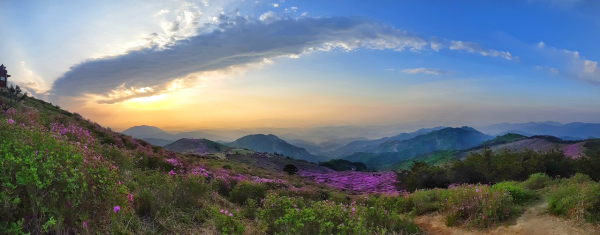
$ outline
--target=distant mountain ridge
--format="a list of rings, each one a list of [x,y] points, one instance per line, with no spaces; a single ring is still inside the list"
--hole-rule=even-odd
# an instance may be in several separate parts
[[[571,139],[577,138],[582,139],[586,139],[591,137],[600,138],[600,124],[594,123],[575,122],[564,124],[556,122],[533,122],[512,124],[508,123],[501,123],[476,128],[485,133],[496,135],[502,135],[508,133],[515,133],[528,136],[539,135],[549,135],[559,137],[563,137]]]
[[[456,159],[461,159],[473,152],[480,153],[487,148],[495,152],[502,151],[520,152],[528,150],[545,152],[553,150],[562,151],[566,157],[575,158],[586,156],[595,143],[599,143],[600,141],[596,139],[580,140],[573,141],[569,140],[564,140],[553,136],[539,135],[528,137],[519,134],[509,133],[484,142],[480,145],[469,149],[444,151],[437,151],[423,154],[409,160],[400,161],[390,168],[395,170],[404,169],[408,169],[414,160],[422,161],[432,165],[440,165]]]
[[[381,138],[376,140],[364,140],[354,141],[332,152],[332,156],[337,157],[343,157],[351,155],[357,152],[369,152],[369,150],[387,141],[400,141],[408,139],[413,138],[420,135],[430,133],[430,132],[442,129],[446,127],[436,127],[432,128],[426,128],[420,129],[414,132],[408,133],[402,133],[394,136]]]
[[[327,157],[314,155],[309,153],[306,149],[295,146],[285,141],[274,135],[270,134],[267,135],[263,134],[254,134],[252,135],[248,135],[226,144],[227,146],[241,148],[246,148],[251,149],[255,151],[281,154],[292,158],[314,162],[326,161],[331,159]]]
[[[210,140],[204,139],[193,139],[183,138],[165,146],[164,145],[164,149],[177,152],[184,153],[194,153],[198,154],[213,153],[226,151],[232,148]]]
[[[482,133],[470,127],[465,126],[460,128],[453,128],[449,127],[434,131],[404,140],[389,140],[374,147],[365,152],[359,152],[344,158],[345,160],[362,162],[371,168],[375,168],[394,164],[400,161],[412,158],[419,155],[440,150],[456,150],[465,149],[477,146],[486,141],[493,139],[493,137]]]

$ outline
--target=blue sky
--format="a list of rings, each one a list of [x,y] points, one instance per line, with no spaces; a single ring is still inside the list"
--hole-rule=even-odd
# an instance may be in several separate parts
[[[13,82],[24,87],[31,93],[106,125],[119,129],[135,125],[148,124],[170,129],[319,126],[324,125],[381,125],[411,123],[427,125],[481,125],[502,122],[553,121],[566,122],[599,122],[600,106],[600,46],[600,2],[587,0],[443,1],[187,1],[1,1],[0,24],[4,35],[0,45],[0,62],[7,66]]]

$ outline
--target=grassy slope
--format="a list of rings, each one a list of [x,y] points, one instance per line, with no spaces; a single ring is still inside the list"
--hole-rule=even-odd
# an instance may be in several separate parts
[[[281,164],[294,163],[309,170],[323,169],[318,166],[289,159],[258,155],[254,152],[241,150],[228,153],[225,160],[210,155],[178,154],[114,132],[79,116],[38,100],[28,99],[23,106],[0,115],[0,234],[34,233],[75,234],[99,233],[104,234],[260,234],[269,233],[292,234],[414,234],[419,230],[411,221],[414,216],[435,212],[444,214],[449,225],[483,228],[497,225],[510,218],[521,199],[517,200],[521,186],[492,187],[485,185],[464,185],[453,188],[422,191],[409,194],[372,194],[351,196],[330,187],[277,171]],[[573,203],[551,204],[570,212]],[[578,187],[573,187],[564,192],[577,192]]]

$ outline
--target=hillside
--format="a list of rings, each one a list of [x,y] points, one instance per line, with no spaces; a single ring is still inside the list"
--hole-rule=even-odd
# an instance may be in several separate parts
[[[202,154],[213,153],[230,150],[232,148],[210,140],[204,139],[189,139],[183,138],[165,146],[164,145],[164,149],[181,153],[189,153]]]
[[[484,142],[478,146],[462,150],[442,151],[436,151],[420,155],[413,158],[398,162],[391,167],[385,169],[392,169],[397,170],[409,168],[413,161],[421,161],[433,165],[441,165],[449,162],[453,160],[462,159],[468,155],[474,153],[482,153],[486,148],[496,152],[508,151],[515,152],[522,152],[530,150],[537,152],[548,152],[553,150],[557,150],[563,152],[565,156],[573,159],[587,156],[591,151],[595,151],[595,147],[591,146],[598,141],[594,140],[576,141],[567,141],[551,136],[537,136],[527,137],[517,134],[509,133]]]
[[[161,146],[161,147],[169,144],[175,142],[171,140],[160,139],[154,138],[142,138],[142,140],[147,142],[153,145],[157,146]]]
[[[238,139],[232,142],[225,145],[238,148],[244,148],[251,149],[255,151],[262,152],[275,153],[291,157],[295,159],[304,160],[312,162],[327,161],[329,158],[321,156],[317,156],[309,153],[306,149],[295,146],[281,139],[276,136],[271,134],[267,135],[261,134],[256,134],[254,135],[249,135]]]
[[[433,131],[439,130],[445,127],[437,127],[433,128],[420,129],[414,132],[408,133],[402,133],[391,137],[387,137],[375,140],[365,140],[353,141],[342,147],[337,149],[330,154],[335,157],[343,157],[351,155],[357,152],[367,152],[371,149],[387,141],[400,141],[408,139],[413,138],[420,135],[429,133]]]
[[[419,234],[421,229],[429,231],[429,224],[413,216],[435,213],[444,216],[447,225],[480,229],[497,226],[512,219],[506,212],[520,213],[523,203],[546,192],[551,199],[583,194],[588,203],[594,203],[586,191],[571,193],[580,188],[599,189],[596,183],[582,175],[576,175],[567,181],[559,179],[538,183],[511,184],[509,189],[502,185],[455,185],[448,189],[420,190],[414,193],[398,191],[398,187],[416,186],[421,189],[437,181],[427,175],[436,170],[427,170],[413,179],[410,173],[397,175],[392,172],[336,172],[316,164],[266,153],[226,148],[212,141],[183,139],[173,146],[199,143],[199,147],[207,147],[205,155],[177,153],[116,132],[43,101],[29,98],[15,109],[10,109],[0,117],[0,196],[0,234],[275,234],[398,234]],[[463,167],[471,167],[467,175],[491,177],[487,183],[504,179],[523,180],[541,164],[559,164],[564,167],[547,168],[546,172],[555,177],[559,175],[569,177],[575,172],[584,172],[596,179],[600,178],[597,172],[599,141],[575,142],[592,151],[588,157],[566,158],[560,153],[534,153],[532,158],[523,158],[518,154],[490,154],[495,157],[492,174],[488,176],[487,171],[479,172],[481,161],[476,160],[489,153],[475,155],[459,168],[448,168],[449,172],[462,172]],[[504,170],[507,157],[529,161],[522,164],[515,162],[526,174]],[[563,211],[574,211],[573,204],[547,205],[552,214],[564,215]],[[467,203],[476,209],[462,212],[465,217],[452,217],[458,214],[455,209]],[[289,164],[296,166],[299,171],[294,176],[280,170]],[[541,135],[537,141],[544,140],[551,143],[564,144],[559,139]],[[545,191],[530,191],[527,185],[540,185]],[[446,176],[435,173],[445,185]],[[593,210],[583,208],[584,213],[595,215]],[[271,136],[262,136],[275,141],[285,143]],[[286,222],[286,218],[303,223]],[[397,183],[396,177],[401,177],[402,184]],[[577,184],[575,189],[565,187]],[[421,185],[420,179],[428,179]],[[216,153],[226,157],[215,157]],[[334,228],[326,224],[337,224]],[[463,194],[455,194],[456,189]]]
[[[530,122],[526,123],[519,123],[515,124],[505,123],[496,124],[482,127],[478,127],[478,129],[486,133],[490,133],[496,135],[502,135],[508,133],[516,133],[528,136],[539,135],[549,135],[559,137],[565,137],[570,139],[577,138],[581,139],[594,138],[600,138],[600,124],[594,123],[588,123],[576,122],[564,124],[555,122]]]
[[[345,160],[363,162],[370,168],[375,168],[388,167],[398,162],[411,159],[419,155],[441,150],[457,150],[470,148],[478,145],[493,138],[469,127],[462,127],[460,128],[446,128],[417,136],[406,140],[393,140],[387,141],[372,148],[366,152],[356,153],[350,156],[344,158]]]

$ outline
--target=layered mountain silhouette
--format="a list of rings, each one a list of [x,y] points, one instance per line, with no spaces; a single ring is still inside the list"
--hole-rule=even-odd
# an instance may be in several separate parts
[[[508,133],[515,133],[528,136],[539,135],[549,135],[567,139],[577,139],[600,138],[600,124],[592,123],[572,122],[574,123],[563,124],[556,122],[530,122],[526,123],[520,123],[518,124],[502,123],[477,128],[482,132],[497,135],[502,135]]]
[[[268,135],[260,134],[251,135],[245,136],[225,145],[240,148],[245,148],[260,152],[276,153],[296,159],[309,161],[314,162],[326,161],[331,159],[327,157],[314,155],[309,153],[306,149],[295,146],[281,139],[276,136],[271,134]]]
[[[164,145],[164,149],[177,152],[184,153],[193,153],[200,154],[220,152],[228,150],[232,148],[210,140],[204,139],[193,139],[183,138],[165,146]]]
[[[434,128],[426,128],[418,130],[414,132],[408,133],[403,133],[390,137],[385,137],[380,139],[374,140],[366,140],[354,141],[338,149],[331,153],[332,156],[337,157],[341,157],[348,156],[354,153],[359,152],[368,152],[372,149],[381,144],[387,141],[400,141],[408,139],[413,138],[420,135],[429,133],[433,131],[440,130],[446,127],[436,127]]]
[[[365,152],[358,152],[344,158],[345,160],[362,162],[371,168],[377,168],[391,165],[400,161],[410,159],[422,154],[442,150],[456,150],[465,149],[477,146],[486,141],[493,139],[493,137],[482,133],[470,127],[465,127],[458,128],[445,128],[416,136],[412,138],[403,140],[389,140],[369,149]]]
[[[489,149],[495,152],[509,151],[513,152],[536,151],[546,152],[555,150],[563,152],[566,157],[574,158],[585,157],[587,153],[597,141],[593,139],[570,141],[561,139],[553,136],[543,135],[533,136],[529,137],[513,133],[509,133],[484,142],[477,146],[471,148],[459,150],[444,150],[427,153],[417,156],[411,159],[404,159],[390,168],[396,170],[409,168],[413,161],[422,161],[432,165],[440,165],[456,159],[461,159],[472,153],[481,153],[485,149]]]

